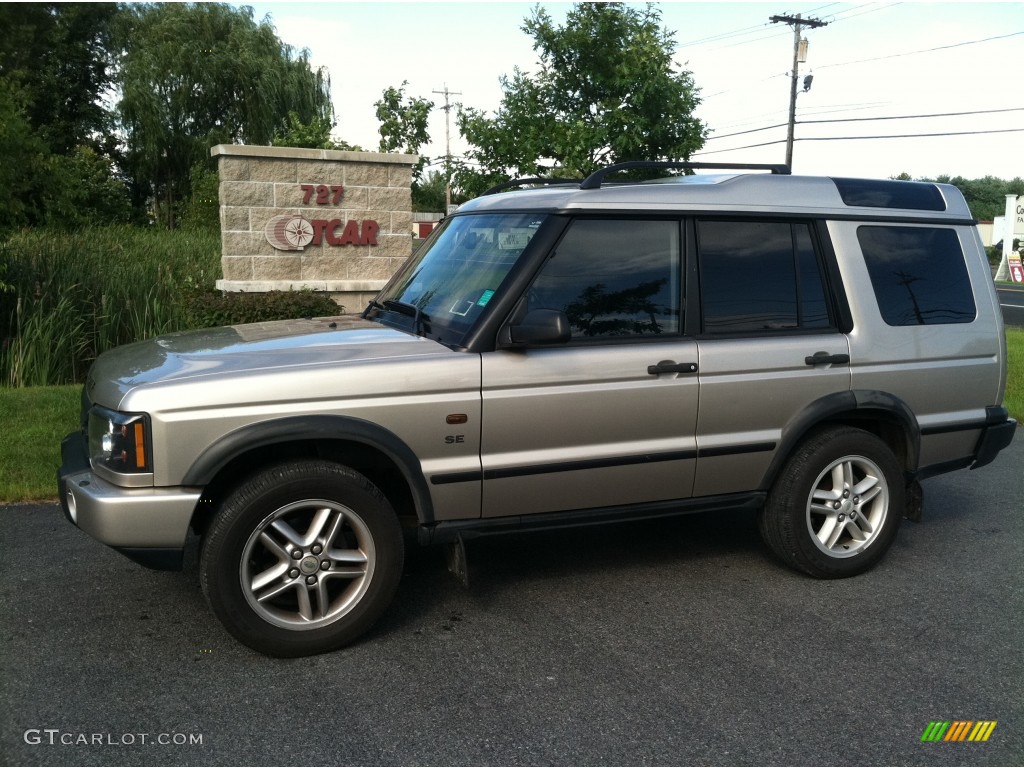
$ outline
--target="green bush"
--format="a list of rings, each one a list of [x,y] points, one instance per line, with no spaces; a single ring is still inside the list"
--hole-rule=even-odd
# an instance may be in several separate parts
[[[197,295],[193,300],[190,311],[190,327],[198,328],[310,317],[337,315],[345,310],[328,296],[307,290],[293,292],[273,291],[265,293],[240,293],[222,294],[215,292],[208,292]]]

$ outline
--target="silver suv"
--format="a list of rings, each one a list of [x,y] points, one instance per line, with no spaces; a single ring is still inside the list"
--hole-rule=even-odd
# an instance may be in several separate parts
[[[790,176],[785,168],[714,166],[716,173],[609,184],[605,176],[628,165],[604,169],[585,180],[485,195],[461,207],[399,271],[360,317],[275,323],[175,334],[109,351],[95,362],[83,394],[83,429],[64,441],[59,493],[68,519],[91,535],[151,568],[179,568],[190,529],[201,535],[200,581],[213,611],[236,639],[269,655],[296,656],[337,649],[366,631],[389,605],[402,573],[406,529],[422,543],[447,543],[457,571],[464,539],[488,534],[719,510],[756,509],[764,540],[780,561],[820,579],[854,576],[875,565],[893,542],[902,517],[920,517],[922,478],[988,463],[1012,440],[1015,424],[1001,405],[1006,379],[1005,340],[989,267],[969,209],[957,188],[942,184]]]

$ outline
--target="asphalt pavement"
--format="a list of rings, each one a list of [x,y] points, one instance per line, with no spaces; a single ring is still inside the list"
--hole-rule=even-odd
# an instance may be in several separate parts
[[[107,549],[65,522],[55,504],[0,507],[0,763],[14,765],[1018,765],[1024,762],[1024,567],[1024,439],[1021,435],[991,466],[926,480],[924,522],[903,524],[894,547],[879,567],[854,580],[818,581],[789,571],[772,560],[747,515],[711,515],[469,542],[470,589],[447,574],[440,549],[413,552],[393,608],[363,642],[335,653],[298,660],[270,660],[236,643],[222,630],[202,600],[193,558],[182,573],[152,573]],[[931,721],[996,721],[986,742],[921,742]]]
[[[1024,287],[1007,288],[999,287],[997,293],[1002,310],[1005,325],[1019,327],[1024,327]]]

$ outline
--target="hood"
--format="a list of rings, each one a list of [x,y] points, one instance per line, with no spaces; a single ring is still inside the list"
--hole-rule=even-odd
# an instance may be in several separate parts
[[[217,377],[236,379],[267,372],[335,366],[384,358],[391,360],[420,356],[456,354],[438,343],[360,319],[324,319],[278,321],[175,333],[116,348],[100,355],[90,371],[86,385],[90,401],[116,409],[130,391],[149,385]]]

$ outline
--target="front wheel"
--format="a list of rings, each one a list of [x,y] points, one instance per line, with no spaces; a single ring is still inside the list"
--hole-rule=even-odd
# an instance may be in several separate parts
[[[337,649],[364,633],[387,608],[396,590],[402,572],[403,540],[397,517],[381,492],[366,478],[350,469],[325,461],[301,461],[268,468],[245,482],[229,496],[206,534],[200,561],[200,581],[212,610],[231,634],[249,647],[270,655],[290,657],[309,655]]]
[[[787,462],[769,495],[759,521],[762,537],[777,556],[792,567],[819,578],[841,578],[860,574],[874,566],[893,543],[904,511],[904,483],[901,468],[890,448],[877,436],[856,428],[836,427],[819,431],[803,442]]]

